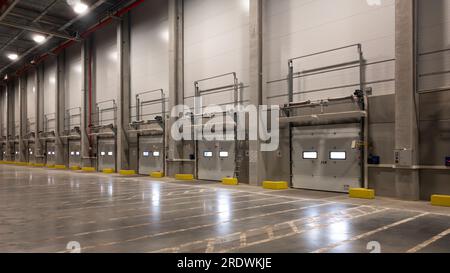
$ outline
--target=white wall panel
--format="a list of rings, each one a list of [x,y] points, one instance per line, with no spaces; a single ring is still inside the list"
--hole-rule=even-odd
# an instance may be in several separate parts
[[[141,8],[132,11],[131,16],[131,99],[132,111],[131,115],[135,117],[135,94],[157,89],[164,89],[166,96],[168,95],[169,83],[169,54],[168,5],[168,1],[164,0],[156,0],[154,1],[148,1],[142,4]],[[142,114],[145,115],[160,112],[162,108],[158,105],[154,105],[150,107],[144,107]],[[141,99],[146,100],[157,99],[161,95],[158,93],[145,95]],[[143,119],[150,119],[151,117],[144,116]]]
[[[95,60],[95,85],[96,103],[102,103],[99,107],[100,113],[98,113],[94,119],[99,119],[100,124],[103,125],[115,123],[115,115],[114,111],[102,111],[105,109],[111,109],[113,106],[113,102],[109,100],[115,100],[117,106],[117,101],[119,90],[119,57],[117,45],[117,28],[116,24],[111,24],[106,27],[95,34],[94,52]]]
[[[52,58],[45,62],[44,67],[44,89],[43,91],[44,99],[43,103],[44,107],[44,115],[49,114],[55,114],[55,107],[56,85],[56,76],[57,78],[56,71],[57,73],[56,66],[56,59]]]
[[[81,50],[81,46],[78,44],[71,47],[66,50],[65,75],[65,98],[66,102],[65,104],[67,109],[77,107],[81,107],[82,93],[81,91],[82,87],[82,77]]]
[[[395,58],[395,0],[380,0],[378,4],[368,5],[377,1],[355,0],[286,0],[282,1],[272,0],[266,0],[264,8],[264,81],[269,81],[285,78],[288,73],[288,59],[313,53],[360,43],[362,47],[365,62],[371,63]],[[358,88],[359,76],[359,69],[350,69],[337,72],[305,77],[294,80],[294,91],[307,93],[295,96],[294,100],[316,99],[337,97],[350,94]],[[394,92],[394,83],[395,65],[394,60],[366,67],[364,75],[366,80],[373,89],[375,96]],[[356,47],[318,56],[303,59],[294,63],[297,71],[302,71],[357,60],[357,55]],[[287,101],[287,85],[286,81],[265,85],[265,90],[268,97],[276,97],[268,101],[272,103],[283,103]],[[308,93],[310,91],[352,84],[356,86],[340,88]]]
[[[430,0],[426,1],[418,1],[419,7],[419,16],[418,25],[419,31],[418,35],[419,49],[419,54],[436,51],[440,51],[444,49],[450,49],[450,0]],[[440,73],[450,70],[450,51],[444,51],[435,53],[419,56],[418,60],[419,80],[419,90],[424,90],[447,87],[450,87],[450,73]]]
[[[26,104],[27,117],[28,123],[27,128],[35,123],[35,119],[36,99],[36,71],[34,70],[30,70],[32,71],[29,71],[26,77],[27,77],[26,88],[26,96],[27,106]]]
[[[2,129],[1,127],[2,132],[1,134],[2,136],[6,136],[7,134],[7,129],[6,131],[7,125],[7,94],[5,89],[1,94],[0,100],[1,104],[0,109],[1,107],[2,125]]]
[[[94,55],[95,57],[95,86],[97,102],[109,100],[113,99],[117,100],[119,89],[119,78],[118,59],[119,57],[117,49],[117,31],[116,24],[111,24],[95,33]]]
[[[75,126],[81,126],[81,109],[75,109],[77,108],[81,108],[82,94],[82,73],[81,50],[81,44],[76,44],[66,50],[65,71],[65,102],[66,110],[71,109],[66,117],[65,125],[67,129],[72,128]],[[70,125],[69,122],[69,116],[70,118]]]
[[[187,0],[185,3],[185,24],[184,29],[185,40],[184,49],[185,65],[184,69],[185,77],[185,97],[192,97],[194,94],[194,81],[209,77],[231,72],[236,72],[240,82],[247,87],[249,83],[249,0],[229,0],[225,1],[219,0]],[[219,104],[233,102],[233,91],[211,95],[204,97],[204,104]],[[233,80],[229,77],[201,85],[202,89],[232,84]],[[192,98],[185,101],[189,105],[193,104]],[[248,94],[244,98],[248,98]]]
[[[19,130],[20,114],[20,86],[19,79],[16,79],[14,87],[14,92],[12,95],[14,98],[14,124],[15,132],[14,130],[16,136],[19,135]]]

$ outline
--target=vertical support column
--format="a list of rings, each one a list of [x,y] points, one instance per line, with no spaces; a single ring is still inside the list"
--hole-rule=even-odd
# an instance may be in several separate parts
[[[34,130],[35,134],[35,143],[33,152],[35,156],[35,163],[44,163],[44,155],[42,149],[40,138],[40,133],[43,129],[44,105],[43,106],[44,90],[44,77],[45,63],[36,67],[36,78],[37,80],[35,98],[35,126]]]
[[[56,83],[55,101],[56,105],[55,106],[56,113],[55,118],[55,131],[56,157],[56,164],[61,165],[68,166],[68,154],[65,143],[61,137],[64,133],[65,125],[65,65],[65,51],[57,56],[56,73],[57,85]]]
[[[184,38],[183,13],[183,0],[169,0],[169,108],[168,115],[175,106],[182,104],[184,101],[184,49],[183,42]],[[166,174],[171,175],[182,172],[182,162],[175,162],[175,159],[180,159],[184,157],[183,147],[183,143],[175,141],[170,136],[172,126],[177,119],[170,117],[166,131],[166,140],[168,153],[167,158],[168,161],[166,165],[167,170],[165,170]]]
[[[396,0],[396,35],[395,39],[396,43],[396,84],[395,105],[396,109],[395,120],[395,148],[397,152],[404,153],[400,156],[411,157],[410,162],[406,162],[397,163],[395,186],[398,198],[409,200],[419,200],[419,170],[412,168],[419,163],[418,134],[418,129],[417,114],[415,104],[416,89],[415,82],[415,1],[405,0]]]
[[[119,55],[119,92],[118,96],[117,135],[117,154],[118,170],[126,170],[130,169],[130,153],[128,135],[128,129],[130,121],[130,109],[131,81],[130,50],[130,14],[128,13],[123,16],[121,21],[117,25],[117,43]]]
[[[20,115],[19,122],[20,120],[19,127],[19,158],[20,162],[25,162],[26,160],[26,152],[25,137],[27,126],[27,80],[28,78],[26,74],[22,77],[20,77],[19,84],[19,103]]]
[[[82,167],[93,167],[93,161],[91,157],[91,145],[90,140],[88,135],[90,114],[92,110],[92,104],[89,102],[90,98],[91,87],[90,74],[90,68],[91,66],[90,59],[91,41],[88,39],[83,42],[81,49],[81,59],[82,73],[81,80],[82,84],[81,95],[82,96],[81,103],[81,154],[82,158],[81,163]]]
[[[14,129],[15,125],[14,126],[15,114],[14,91],[15,89],[14,82],[9,82],[7,86],[6,94],[7,104],[7,155],[6,153],[8,162],[9,161],[13,161],[14,160],[13,155],[13,143],[15,135]]]
[[[250,103],[257,107],[261,105],[263,101],[262,90],[262,32],[262,18],[263,0],[250,0]],[[260,148],[261,144],[259,140],[251,140],[249,143],[249,184],[255,186],[260,185],[265,177],[264,158]],[[258,112],[258,120],[260,118]]]
[[[5,111],[4,106],[5,105],[4,102],[6,98],[6,83],[4,86],[0,85],[0,140],[3,141],[5,132],[3,131],[4,125],[4,115]],[[0,145],[2,145],[2,149],[0,149],[0,160],[6,160],[5,155],[3,149],[3,145],[1,142]]]
[[[4,119],[3,117],[5,112],[3,108],[4,107],[4,103],[3,103],[6,98],[6,85],[2,86],[1,84],[0,87],[0,139],[2,142],[4,138],[4,130],[3,132],[4,125],[3,123]],[[3,149],[0,149],[0,160],[5,160],[4,158]],[[2,145],[1,142],[0,145]]]

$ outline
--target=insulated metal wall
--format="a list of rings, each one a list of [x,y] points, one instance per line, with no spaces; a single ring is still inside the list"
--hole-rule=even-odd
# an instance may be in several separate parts
[[[113,110],[104,111],[104,109],[112,109],[113,105],[113,99],[117,105],[119,89],[119,58],[117,44],[117,28],[116,24],[111,24],[95,33],[93,53],[94,51],[94,64],[95,100],[96,103],[102,103],[96,111],[95,117],[92,118],[99,121],[99,125],[115,124],[115,114]],[[97,111],[101,111],[98,114]]]
[[[418,1],[418,80],[419,103],[420,133],[420,164],[427,166],[444,166],[446,157],[450,156],[450,73],[450,38],[448,34],[450,29],[450,0],[432,0],[430,1]],[[421,199],[428,200],[431,194],[450,194],[450,174],[448,170],[422,170],[420,174],[420,187]]]
[[[76,44],[66,50],[65,75],[65,90],[66,108],[72,108],[81,106],[82,93],[81,92],[82,85],[81,78],[82,69],[81,60],[81,48],[80,44]]]
[[[34,70],[30,70],[27,75],[26,86],[26,99],[27,103],[26,107],[28,124],[27,125],[27,131],[29,131],[29,126],[32,126],[35,122],[36,97],[36,71]]]
[[[17,136],[19,135],[19,131],[20,113],[20,83],[19,79],[17,79],[15,80],[13,96],[14,96],[14,130],[13,137]]]
[[[450,75],[448,72],[450,69],[450,37],[448,34],[450,30],[450,0],[432,0],[430,1],[418,1],[418,51],[419,55],[418,60],[418,78],[419,90],[429,90],[443,88],[450,88]]]
[[[247,87],[249,82],[249,0],[211,0],[207,1],[201,0],[187,0],[184,4],[184,61],[185,91],[185,103],[190,106],[193,106],[194,86],[194,81],[209,77],[231,72],[236,72],[240,82]],[[229,103],[233,102],[233,91],[204,96],[204,105]],[[226,85],[233,84],[232,78],[224,78],[201,86],[202,89]],[[244,88],[243,95],[244,100],[249,97]]]
[[[44,78],[43,101],[44,117],[47,121],[44,120],[46,128],[46,130],[55,130],[55,109],[56,105],[55,101],[56,97],[56,76],[57,78],[56,71],[57,73],[56,58],[51,58],[44,63]]]
[[[65,104],[66,108],[65,121],[65,128],[70,129],[76,126],[81,126],[81,112],[82,90],[82,74],[81,51],[81,44],[76,44],[66,50],[65,67]]]
[[[7,95],[6,90],[2,90],[0,94],[0,105],[1,113],[0,115],[2,120],[1,121],[1,136],[7,136]]]
[[[394,93],[395,55],[395,0],[370,1],[362,0],[286,0],[282,1],[274,0],[266,0],[263,8],[264,52],[264,82],[285,78],[288,73],[288,59],[313,53],[354,44],[361,44],[366,64],[380,62],[365,67],[363,75],[364,81],[373,88],[374,95],[380,95]],[[294,81],[294,90],[304,94],[294,96],[295,101],[336,97],[347,95],[358,88],[359,76],[358,68],[343,70],[299,78]],[[332,53],[311,57],[294,63],[297,71],[306,71],[357,59],[357,51],[352,48]],[[287,103],[287,81],[282,81],[264,85],[266,95],[269,103]],[[310,91],[323,90],[319,92]]]
[[[95,33],[94,53],[95,59],[95,85],[96,101],[99,102],[113,99],[117,100],[119,88],[119,77],[118,58],[119,58],[117,46],[117,29],[116,24],[111,24]]]
[[[167,98],[169,86],[169,47],[168,12],[168,1],[162,0],[157,0],[153,1],[147,1],[142,4],[140,8],[131,12],[131,54],[130,58],[131,64],[131,103],[132,109],[131,114],[132,118],[136,116],[136,103],[135,98],[136,94],[157,89],[164,89]],[[143,115],[161,111],[161,105],[154,105],[150,107],[143,108]],[[158,99],[160,95],[159,92],[142,98],[145,100]],[[151,116],[142,118],[151,119]]]

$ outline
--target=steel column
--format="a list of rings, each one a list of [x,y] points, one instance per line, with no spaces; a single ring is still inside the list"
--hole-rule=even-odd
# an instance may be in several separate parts
[[[56,111],[55,122],[55,131],[56,157],[56,164],[61,165],[68,166],[68,151],[66,146],[64,142],[61,137],[64,133],[65,125],[65,55],[66,55],[64,50],[60,55],[57,56],[57,73],[56,77],[57,81],[55,96],[56,96],[55,101],[56,105],[55,106]]]
[[[262,18],[263,0],[250,0],[250,23],[249,27],[250,41],[250,103],[257,107],[263,104],[262,75]],[[265,177],[264,158],[263,154],[261,151],[261,142],[258,140],[249,140],[249,184],[256,186],[261,184]],[[258,110],[258,122],[260,114]],[[259,129],[259,123],[258,125],[258,131]]]
[[[169,81],[169,109],[168,113],[176,106],[184,103],[184,46],[183,42],[184,36],[183,26],[184,18],[183,5],[183,0],[169,0]],[[182,172],[184,162],[175,162],[175,159],[182,159],[185,155],[183,142],[174,141],[170,136],[171,128],[176,120],[175,118],[170,117],[166,131],[166,142],[168,145],[168,157],[167,155],[168,164],[166,164],[166,174],[171,175]],[[190,173],[193,173],[193,168]]]
[[[396,55],[396,82],[395,105],[396,109],[395,118],[395,149],[399,151],[402,150],[412,153],[412,161],[406,164],[403,162],[401,168],[396,169],[395,189],[398,198],[409,200],[419,200],[419,192],[420,188],[419,181],[419,170],[415,170],[413,166],[418,165],[419,161],[418,130],[417,115],[415,103],[415,30],[415,18],[415,1],[405,0],[399,0],[395,2],[396,6],[396,36],[395,34],[396,45],[395,49]]]
[[[130,121],[130,107],[131,85],[130,46],[130,14],[128,13],[123,16],[121,21],[117,25],[117,43],[119,55],[119,92],[118,96],[117,135],[117,162],[119,170],[126,170],[130,169],[130,154],[128,134],[128,129]],[[137,166],[133,166],[135,170],[137,170]]]
[[[26,161],[26,149],[24,140],[26,132],[27,124],[27,83],[28,77],[26,73],[24,76],[20,77],[19,82],[19,109],[20,114],[19,121],[19,159],[22,163]]]
[[[91,71],[90,67],[92,65],[90,61],[91,40],[87,38],[83,43],[81,47],[81,53],[82,69],[81,78],[82,86],[81,95],[82,97],[81,104],[81,163],[82,167],[92,167],[94,162],[92,156],[92,147],[88,135],[90,114],[94,106],[91,102],[89,104],[91,87],[90,76]]]

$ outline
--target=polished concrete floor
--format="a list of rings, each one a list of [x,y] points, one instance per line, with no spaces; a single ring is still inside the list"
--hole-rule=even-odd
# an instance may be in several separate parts
[[[360,252],[367,253],[372,251],[391,252],[450,252],[450,208],[431,207],[427,202],[404,202],[390,199],[378,198],[374,201],[350,199],[340,194],[294,190],[282,191],[270,191],[248,186],[226,187],[216,183],[196,182],[179,182],[168,179],[156,180],[145,177],[120,177],[116,175],[91,174],[0,165],[0,252],[68,252],[68,245],[79,244],[82,252],[259,252],[267,253],[284,252]]]

